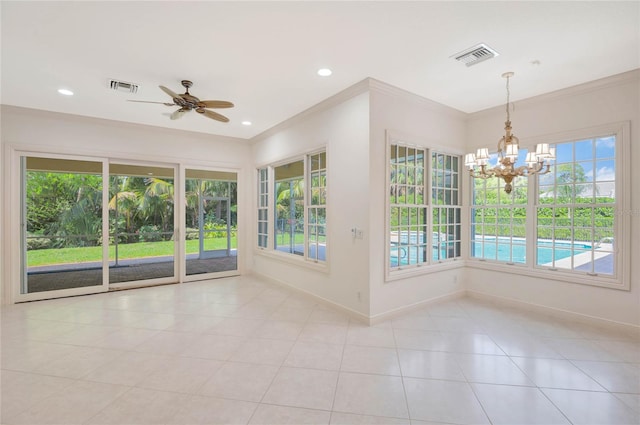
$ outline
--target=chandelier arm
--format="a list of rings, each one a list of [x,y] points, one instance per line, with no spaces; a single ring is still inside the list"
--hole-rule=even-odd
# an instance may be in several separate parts
[[[538,172],[538,174],[546,174],[550,172],[551,164],[549,163],[546,164],[546,169],[542,172]],[[542,166],[541,169],[543,168]]]
[[[530,172],[529,168],[525,165],[521,166],[520,166],[514,169],[514,175],[519,176],[528,176]]]
[[[499,154],[504,151],[506,151],[506,137],[504,136],[499,140],[498,145],[498,152]]]
[[[547,163],[545,169],[545,163],[543,162],[539,162],[534,165],[535,166],[527,167],[527,176],[536,175],[534,174],[541,175],[546,174],[550,172],[551,164]]]
[[[480,178],[485,179],[496,176],[497,175],[495,170],[493,169],[488,169],[487,170],[486,165],[480,165],[480,170],[472,169],[469,170],[470,174],[473,178]]]
[[[538,174],[541,168],[540,163],[535,163],[535,164],[531,166],[527,166],[527,177],[531,176],[535,174]]]

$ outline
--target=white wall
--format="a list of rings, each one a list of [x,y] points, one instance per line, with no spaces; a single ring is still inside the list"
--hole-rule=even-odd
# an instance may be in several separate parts
[[[640,167],[640,136],[638,130],[640,123],[640,70],[631,72],[530,99],[517,102],[515,111],[511,116],[514,134],[520,138],[522,144],[526,146],[527,141],[560,133],[631,120],[631,211],[620,212],[631,215],[631,252],[620,253],[631,257],[631,290],[627,291],[569,283],[487,270],[469,269],[466,275],[465,286],[469,290],[598,318],[640,326],[640,240]],[[468,122],[467,135],[469,151],[485,146],[491,148],[503,134],[504,106],[471,115]]]
[[[378,82],[373,82],[371,94],[371,131],[370,162],[371,174],[369,184],[371,188],[370,195],[370,237],[369,241],[371,308],[371,317],[381,317],[398,309],[452,294],[463,289],[461,275],[463,269],[458,267],[401,279],[385,282],[385,252],[387,245],[385,238],[386,220],[386,200],[388,192],[386,185],[386,165],[388,160],[386,138],[387,132],[400,136],[406,142],[455,154],[464,153],[465,143],[465,123],[466,115],[460,112],[404,91]],[[439,266],[427,266],[434,270]]]
[[[255,138],[253,142],[253,157],[257,168],[291,158],[301,158],[303,154],[326,147],[327,159],[327,234],[328,258],[326,270],[309,267],[302,258],[285,254],[256,250],[253,259],[253,271],[257,273],[338,304],[362,316],[368,316],[368,283],[369,263],[367,242],[369,238],[369,174],[368,159],[369,133],[369,94],[365,92],[367,84],[361,83],[296,117],[266,134]],[[364,229],[364,240],[353,239],[350,232],[353,227]],[[252,244],[256,246],[255,237]],[[256,198],[254,189],[254,204]]]
[[[247,177],[250,160],[250,148],[246,140],[146,126],[92,118],[13,107],[2,105],[2,126],[0,136],[3,157],[1,186],[3,195],[3,226],[4,236],[0,254],[5,266],[0,274],[2,280],[3,302],[10,302],[11,268],[19,266],[19,261],[8,261],[11,245],[17,241],[10,241],[8,229],[20,223],[11,223],[9,211],[16,209],[19,205],[11,205],[7,195],[10,191],[11,149],[114,158],[126,160],[147,161],[239,170],[239,194],[245,193],[244,197],[239,198],[239,230],[247,228],[250,223],[245,222],[245,206],[251,205],[246,194]],[[242,263],[249,253],[245,239],[250,238],[250,232],[245,231],[239,244],[240,270],[244,267]]]

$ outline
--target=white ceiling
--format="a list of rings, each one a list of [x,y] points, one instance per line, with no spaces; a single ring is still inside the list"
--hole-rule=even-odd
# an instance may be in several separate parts
[[[243,138],[258,134],[369,76],[468,113],[505,103],[503,71],[515,71],[511,84],[512,101],[640,68],[640,2],[482,2],[181,2],[21,2],[1,1],[1,103],[12,105]],[[191,93],[203,99],[231,100],[237,107],[220,111],[232,120],[225,124],[191,113],[174,122],[167,115],[176,108],[159,105],[130,103],[126,99],[171,101],[157,86],[164,85],[182,94],[181,79],[194,81]],[[482,42],[499,51],[500,56],[469,68],[449,56]],[[107,80],[111,78],[137,83],[141,87],[135,96],[107,89]],[[323,66],[333,69],[332,77],[319,77],[315,71]],[[61,86],[75,91],[71,98],[56,93]],[[240,124],[244,119],[254,122],[251,128]]]

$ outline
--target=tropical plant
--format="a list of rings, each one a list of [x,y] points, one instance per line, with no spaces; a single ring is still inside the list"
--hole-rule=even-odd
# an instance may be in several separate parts
[[[33,242],[29,244],[30,237],[28,235],[28,247],[35,248],[42,248],[50,246],[89,246],[97,244],[101,234],[102,214],[102,179],[100,175],[73,173],[63,173],[32,171],[28,171],[26,188],[27,224],[27,232],[31,235],[38,235],[48,239],[48,242],[37,243]]]
[[[155,177],[145,178],[146,188],[139,202],[139,210],[146,222],[156,223],[160,222],[161,230],[163,235],[168,241],[173,226],[174,198],[174,190],[173,181],[163,180]]]

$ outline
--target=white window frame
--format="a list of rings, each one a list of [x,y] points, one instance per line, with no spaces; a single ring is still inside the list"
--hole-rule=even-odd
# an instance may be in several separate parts
[[[462,192],[461,188],[463,175],[465,171],[461,155],[449,153],[434,149],[429,149],[429,163],[432,167],[427,169],[430,173],[431,186],[429,192],[430,200],[430,225],[432,238],[437,234],[437,248],[438,258],[434,260],[434,240],[431,241],[431,261],[441,263],[462,258]],[[457,171],[453,170],[442,169],[444,176],[449,172],[450,179],[457,181],[457,185],[451,185],[435,186],[433,182],[436,172],[440,170],[439,167],[436,171],[433,167],[434,161],[434,156],[444,156],[446,164],[446,157],[457,160]],[[434,198],[434,194],[436,190],[445,192],[449,191],[450,200],[455,196],[456,202],[451,202],[448,204],[437,204]],[[446,238],[443,242],[441,233],[435,231],[435,227],[445,227],[448,231],[452,225],[457,228],[458,239],[448,240],[449,231],[444,234]],[[434,218],[436,210],[442,212],[439,216],[448,218],[444,223],[440,222],[436,224]],[[450,221],[449,219],[451,211],[457,212],[458,220]],[[446,257],[440,258],[440,250],[444,247],[447,251]],[[450,249],[452,243],[454,250],[454,255],[450,256]]]
[[[269,187],[270,182],[269,175],[269,168],[267,167],[257,168],[257,189],[258,197],[257,195],[256,240],[256,246],[261,249],[265,249],[269,247],[269,242],[271,239],[269,235],[269,204],[270,206],[269,197],[270,192]],[[261,224],[266,225],[266,232],[261,232],[260,230]],[[265,244],[261,245],[261,237],[265,237]],[[261,219],[261,212],[265,218]]]
[[[328,192],[329,183],[328,150],[324,147],[319,149],[302,153],[277,162],[263,165],[256,168],[254,181],[258,183],[256,187],[259,193],[260,169],[267,169],[268,181],[268,225],[268,237],[267,247],[259,247],[258,242],[258,219],[259,199],[256,195],[255,221],[254,244],[256,254],[262,255],[282,261],[303,266],[325,272],[329,271],[330,252],[329,248],[330,244],[328,230],[328,198],[323,206],[326,212],[325,227],[326,234],[325,239],[325,261],[309,257],[309,207],[318,207],[318,205],[310,205],[309,200],[311,195],[310,184],[310,157],[324,152],[327,159],[325,166],[326,181],[324,189]],[[275,227],[274,223],[275,217],[273,210],[276,204],[275,195],[275,168],[298,161],[303,161],[304,195],[304,218],[304,255],[299,255],[275,250]]]
[[[537,214],[535,201],[538,196],[530,196],[527,205],[527,238],[526,247],[528,255],[526,265],[516,267],[496,262],[484,261],[479,259],[469,258],[467,265],[473,268],[477,268],[509,272],[522,275],[571,283],[603,287],[621,290],[630,290],[630,251],[631,245],[630,226],[633,213],[631,207],[630,180],[631,176],[630,167],[630,121],[624,121],[528,139],[521,142],[523,146],[531,147],[538,143],[558,144],[575,141],[611,136],[616,136],[615,177],[615,195],[616,203],[610,205],[616,209],[614,229],[616,243],[615,250],[615,258],[614,275],[592,275],[574,270],[560,269],[555,270],[543,267],[536,267],[533,253],[536,253],[536,226]],[[530,193],[538,194],[538,178],[529,178],[528,189]],[[469,193],[469,212],[473,206],[471,204],[473,193]],[[471,226],[471,218],[467,223]]]
[[[386,135],[385,160],[385,181],[384,192],[386,213],[385,218],[385,282],[390,282],[464,266],[463,255],[437,261],[433,261],[432,241],[427,241],[426,261],[412,266],[391,267],[391,201],[390,197],[391,177],[391,170],[390,151],[392,145],[398,145],[425,150],[424,193],[425,193],[423,206],[426,210],[427,235],[433,235],[432,169],[431,160],[433,152],[460,157],[459,158],[458,200],[460,204],[460,229],[463,240],[465,228],[463,224],[465,210],[462,203],[464,198],[462,181],[464,177],[464,167],[462,161],[462,152],[433,143],[423,142],[419,143],[411,142],[418,139],[412,136],[403,135],[395,132],[387,131]],[[461,243],[461,252],[464,252],[465,243]]]
[[[475,179],[471,181],[469,221],[470,225],[469,234],[469,257],[475,261],[490,262],[520,267],[526,265],[530,260],[530,256],[527,256],[524,262],[515,261],[513,257],[514,246],[520,246],[527,252],[527,245],[530,238],[528,233],[528,224],[532,213],[528,207],[530,203],[530,194],[532,190],[526,177],[516,177],[513,182],[513,191],[510,195],[503,191],[505,184],[503,180],[498,180],[496,189],[498,198],[498,202],[494,204],[474,204],[475,188],[477,184],[485,185],[489,179],[485,180],[481,179]],[[487,258],[483,256],[475,257],[474,252],[476,242],[481,245],[483,251],[490,244],[484,241],[476,241],[473,236],[473,225],[481,224],[474,221],[474,209],[482,211],[486,211],[490,210],[495,211],[496,222],[495,223],[495,238],[492,244],[496,252],[496,258]],[[513,220],[513,216],[509,216],[509,223],[500,223],[500,211],[505,210],[512,210],[516,208],[525,209],[525,222],[521,224],[524,228],[524,242],[518,243],[513,239],[521,236],[513,236],[513,232],[508,236],[500,236],[499,226],[508,226],[511,232],[516,225]],[[509,246],[510,258],[507,260],[501,260],[497,258],[498,246]],[[517,190],[523,187],[527,189],[527,201],[523,203],[518,203],[514,202],[516,196]],[[497,159],[497,154],[492,154],[490,161],[495,162]],[[483,230],[482,234],[483,238],[487,235]],[[486,185],[485,187],[485,202],[486,200]],[[483,219],[482,226],[486,226]],[[505,242],[504,238],[510,239]],[[497,238],[503,238],[501,241]]]
[[[327,160],[326,151],[321,151],[315,153],[306,155],[305,174],[306,183],[305,188],[305,257],[309,260],[318,263],[323,263],[327,261],[327,246],[326,242],[327,230],[326,222],[327,218],[326,198],[327,196]],[[325,240],[324,249],[324,259],[319,259],[319,254],[321,247],[319,239],[321,235],[318,230],[324,227],[324,236]],[[317,214],[322,210],[324,213],[324,224],[316,222],[311,223],[312,210]],[[318,156],[318,160],[324,157],[324,164],[320,163],[317,169],[313,169],[313,158]],[[313,203],[313,195],[314,189],[317,191],[318,199],[318,203]],[[315,245],[315,256],[312,256],[310,249],[311,245]],[[314,175],[318,178],[318,185],[314,187],[313,183]],[[311,239],[311,229],[315,230],[313,242]]]

